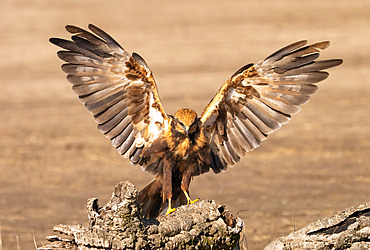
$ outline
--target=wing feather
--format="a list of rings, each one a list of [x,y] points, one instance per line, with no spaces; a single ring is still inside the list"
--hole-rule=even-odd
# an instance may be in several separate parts
[[[160,138],[170,119],[164,111],[159,98],[157,87],[149,67],[142,57],[135,53],[131,55],[125,50],[109,35],[98,27],[91,24],[89,26],[90,31],[71,25],[66,25],[66,30],[72,34],[71,40],[56,38],[51,38],[50,42],[64,49],[57,53],[58,57],[67,63],[62,65],[62,69],[67,75],[67,79],[73,86],[73,90],[79,97],[80,102],[93,114],[95,120],[98,124],[98,128],[106,137],[110,139],[112,144],[123,157],[129,158],[133,164],[139,164],[145,169],[147,163],[152,165],[147,169],[153,173],[158,173],[161,169],[153,164],[160,162],[151,160],[151,155],[143,157],[143,152],[149,147],[155,147],[156,140]]]
[[[237,117],[236,116],[235,122],[234,120],[235,125],[241,135],[239,135],[240,141],[242,137],[248,144],[247,145],[246,143],[244,148],[246,152],[250,151],[255,148],[259,146],[262,140],[266,139],[266,135],[261,132],[248,118],[244,120]]]
[[[124,155],[126,154],[133,144],[135,140],[135,134],[136,134],[134,130],[131,130],[131,132],[127,138],[121,145],[117,147],[119,154]]]
[[[94,115],[95,120],[98,124],[102,124],[106,122],[111,119],[111,118],[122,110],[126,109],[126,112],[128,112],[127,104],[125,103],[124,96],[122,95],[117,95],[122,93],[119,92],[115,94],[117,97],[113,99],[107,98],[104,99],[98,102],[86,106],[89,110],[93,110],[99,112]]]
[[[123,128],[123,129],[117,136],[113,137],[112,137],[111,141],[113,146],[117,148],[121,146],[127,139],[133,130],[133,126],[132,123],[129,123],[126,127],[122,126]]]
[[[221,161],[218,155],[213,152],[215,151],[211,151],[210,153],[211,163],[211,167],[215,173],[220,173],[222,169],[223,171],[224,165],[227,166],[225,165],[227,164],[223,164]]]
[[[77,46],[77,44],[72,41],[67,40],[58,38],[50,38],[49,41],[54,44],[68,51],[72,51],[88,57],[94,59],[98,60],[102,60],[102,58],[94,53],[84,49]]]
[[[289,114],[285,114],[274,109],[273,109],[265,104],[259,100],[255,99],[251,99],[246,105],[247,109],[251,110],[257,117],[263,121],[264,119],[267,123],[269,121],[274,124],[269,126],[270,127],[274,127],[278,128],[278,124],[277,126],[276,123],[282,124],[286,124],[290,120],[291,116]]]
[[[250,150],[250,147],[249,142],[240,131],[237,126],[236,123],[231,129],[230,127],[229,133],[233,136],[230,136],[230,142],[232,146],[236,152],[239,156],[244,156],[246,152]]]
[[[117,137],[124,129],[130,125],[132,125],[132,122],[129,116],[127,116],[119,122],[115,127],[110,128],[108,132],[105,133],[105,136],[110,139]],[[121,144],[117,145],[112,141],[113,146],[117,147],[118,146]]]
[[[111,118],[105,122],[98,125],[98,129],[103,133],[105,134],[110,131],[118,125],[122,120],[126,118],[128,113],[128,109],[126,108],[125,108],[121,110],[115,115]]]
[[[200,118],[204,133],[210,138],[211,150],[210,159],[212,168],[216,173],[233,165],[248,152],[259,146],[267,136],[289,122],[292,115],[296,114],[301,110],[301,106],[310,100],[310,96],[316,92],[318,87],[314,84],[327,78],[329,74],[323,70],[340,65],[343,60],[337,59],[317,61],[321,51],[329,46],[328,41],[307,45],[307,41],[303,40],[287,46],[275,52],[263,60],[255,64],[249,64],[236,71],[221,87],[216,95],[204,110]]]

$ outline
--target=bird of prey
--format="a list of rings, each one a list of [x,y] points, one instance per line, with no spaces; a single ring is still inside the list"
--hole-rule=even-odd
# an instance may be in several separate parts
[[[129,159],[132,164],[141,166],[143,170],[155,175],[154,179],[138,193],[144,217],[156,217],[167,207],[167,215],[174,210],[175,204],[182,205],[194,202],[189,198],[189,187],[192,177],[205,173],[212,169],[214,173],[219,173],[234,165],[248,152],[256,148],[273,132],[289,121],[292,115],[299,113],[302,104],[307,103],[312,95],[317,91],[316,83],[328,78],[328,73],[323,70],[342,64],[342,59],[317,60],[321,51],[329,46],[329,42],[325,41],[307,45],[307,40],[299,41],[282,48],[259,62],[248,64],[238,70],[226,80],[200,116],[193,110],[185,108],[179,110],[172,116],[165,112],[160,100],[157,87],[152,72],[142,57],[136,53],[130,54],[102,29],[90,24],[89,31],[68,24],[65,29],[72,34],[71,40],[51,38],[50,42],[62,48],[57,54],[60,59],[66,62],[62,68],[79,99],[92,114],[98,125],[98,129],[107,137],[122,156]]]

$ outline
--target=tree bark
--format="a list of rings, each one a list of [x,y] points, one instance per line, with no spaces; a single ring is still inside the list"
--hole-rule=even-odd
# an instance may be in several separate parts
[[[56,225],[53,230],[70,237],[68,238],[61,238],[57,236],[48,236],[49,244],[37,249],[41,250],[50,249],[246,249],[246,241],[243,221],[238,217],[233,215],[222,205],[218,205],[213,201],[202,201],[179,207],[171,214],[166,216],[162,215],[154,219],[146,219],[142,218],[137,200],[137,191],[134,185],[128,182],[120,182],[115,188],[110,201],[103,207],[99,208],[98,199],[94,198],[89,199],[87,203],[87,211],[89,219],[89,225]],[[319,249],[370,249],[370,202],[358,206],[349,208],[344,211],[322,219],[286,236],[277,239],[266,246],[265,250]]]
[[[53,230],[71,237],[68,239],[63,239],[57,236],[50,236],[46,238],[51,242],[47,245],[38,249],[161,249],[239,249],[239,242],[244,224],[240,218],[231,214],[224,206],[218,205],[213,201],[202,201],[192,204],[178,207],[176,211],[169,215],[165,216],[160,216],[155,219],[146,219],[142,218],[137,200],[137,191],[134,185],[128,182],[120,182],[115,188],[112,196],[109,202],[103,207],[99,209],[98,199],[94,198],[89,199],[87,203],[87,211],[89,219],[89,226],[77,225],[56,225]]]
[[[287,236],[279,238],[268,245],[264,250],[281,250],[304,249],[349,249],[353,250],[366,249],[370,249],[370,202],[358,206],[349,208],[341,212],[314,222],[298,231],[291,233]]]

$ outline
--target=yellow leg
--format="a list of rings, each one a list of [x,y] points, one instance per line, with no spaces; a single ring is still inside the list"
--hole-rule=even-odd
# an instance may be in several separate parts
[[[171,198],[169,198],[168,201],[168,208],[166,214],[167,215],[168,215],[175,211],[176,209],[177,208],[172,208],[171,205]]]
[[[186,191],[183,191],[187,199],[187,203],[190,204],[192,204],[199,201],[199,199],[191,200],[190,197]]]

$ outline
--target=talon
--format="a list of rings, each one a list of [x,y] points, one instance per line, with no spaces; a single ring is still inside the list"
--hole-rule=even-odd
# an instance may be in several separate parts
[[[189,198],[188,203],[188,204],[192,204],[199,201],[199,199],[191,200]]]
[[[186,191],[183,191],[187,199],[187,204],[189,204],[187,205],[192,204],[199,201],[199,199],[191,200],[190,197]]]
[[[167,211],[165,215],[169,215],[170,214],[176,210],[176,208],[172,208],[171,205],[171,198],[169,198],[168,201],[168,207]]]
[[[176,208],[172,208],[169,206],[165,215],[169,215],[170,214],[176,210]]]

